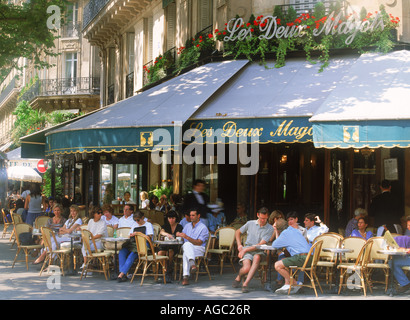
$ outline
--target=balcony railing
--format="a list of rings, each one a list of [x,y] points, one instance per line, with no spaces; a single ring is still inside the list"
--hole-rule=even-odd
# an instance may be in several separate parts
[[[28,90],[18,99],[23,100],[30,101],[35,98],[39,96],[58,96],[65,95],[88,94],[98,95],[100,92],[100,79],[97,77],[80,77],[76,78],[69,78],[51,79],[39,80]]]
[[[318,0],[316,1],[308,1],[310,2],[299,1],[293,4],[279,5],[277,6],[282,8],[282,11],[285,16],[287,14],[290,7],[293,7],[298,15],[302,14],[303,13],[309,13],[314,11],[315,5],[319,2],[323,3],[327,15],[329,13],[331,6],[336,4],[339,2],[343,8],[344,6],[345,8],[345,1],[331,0]]]
[[[91,0],[84,6],[83,21],[84,23],[83,28],[85,28],[98,14],[105,6],[110,0]]]
[[[158,74],[150,74],[146,71],[149,69],[154,65],[154,60],[148,62],[144,65],[143,70],[143,86],[144,86],[151,83],[156,81],[163,77],[164,77],[172,73],[174,69],[175,65],[176,57],[176,47],[173,47],[165,52],[162,56],[165,61],[166,61],[164,66],[163,64],[163,74],[162,76]]]

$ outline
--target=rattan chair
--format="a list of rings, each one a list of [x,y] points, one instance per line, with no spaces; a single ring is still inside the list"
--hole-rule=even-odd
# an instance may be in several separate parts
[[[360,237],[356,237],[352,236],[351,237],[347,237],[343,239],[342,244],[341,244],[343,248],[351,249],[354,251],[349,253],[349,252],[344,254],[343,257],[343,261],[346,262],[355,262],[362,248],[365,244],[366,240]]]
[[[20,243],[20,239],[19,238],[20,234],[27,232],[31,233],[33,229],[31,225],[24,223],[20,223],[15,225],[15,234],[17,246],[18,246],[16,255],[12,265],[12,268],[14,268],[16,262],[19,261],[25,261],[27,269],[28,271],[29,269],[29,254],[34,250],[40,249],[44,246],[36,244],[30,245],[24,245]],[[25,260],[17,260],[18,256],[21,251],[23,251],[25,255]]]
[[[94,239],[92,234],[89,230],[83,229],[81,231],[83,244],[85,249],[87,262],[86,262],[81,275],[80,280],[82,280],[83,276],[86,277],[88,271],[104,273],[105,279],[108,280],[109,278],[109,267],[108,260],[112,254],[111,252],[102,252],[98,250]],[[95,268],[91,269],[89,268],[90,264],[93,265],[94,263],[101,264],[102,269]],[[95,253],[91,249],[91,243],[93,243],[95,249]]]
[[[368,277],[371,283],[385,283],[385,292],[387,292],[389,280],[390,267],[388,261],[390,256],[383,254],[379,253],[376,251],[384,249],[384,237],[373,237],[368,240],[373,240],[373,243],[370,255],[370,260],[367,265],[369,274]],[[377,281],[372,279],[372,274],[375,269],[378,269],[383,271],[385,278],[385,282]]]
[[[223,272],[224,262],[225,258],[229,258],[232,267],[235,273],[236,272],[235,265],[234,267],[232,253],[234,245],[235,239],[235,234],[236,230],[232,227],[225,227],[217,229],[215,233],[218,239],[218,248],[210,248],[208,251],[209,254],[213,254],[217,255],[219,259],[220,272],[221,276]],[[212,265],[208,265],[209,268]]]
[[[114,235],[114,230],[113,226],[109,225],[107,225],[107,233],[108,237],[113,237]]]
[[[51,218],[47,216],[38,216],[35,221],[35,228],[41,230],[41,227],[45,227],[46,226],[48,221]]]
[[[144,234],[137,231],[135,238],[138,254],[138,262],[130,282],[132,283],[136,275],[141,275],[142,277],[140,285],[142,285],[146,275],[155,276],[155,282],[158,278],[161,274],[163,277],[164,284],[166,284],[166,261],[169,259],[168,256],[160,256],[156,254],[151,238]],[[147,273],[147,270],[152,266],[153,269],[153,273]],[[141,266],[143,267],[142,273],[138,273],[138,271]],[[158,272],[161,265],[162,273]]]
[[[209,270],[208,263],[208,255],[210,247],[212,240],[210,236],[209,236],[205,247],[205,251],[203,256],[199,256],[195,257],[195,263],[197,267],[197,270],[195,280],[197,283],[199,274],[208,274],[209,279],[212,280]],[[179,270],[179,280],[181,280],[183,271],[183,253],[181,253],[174,257],[174,263],[175,281],[176,279],[176,275],[178,268]],[[201,264],[205,267],[205,271],[200,271]]]
[[[331,286],[333,278],[333,271],[336,265],[337,261],[337,257],[334,253],[321,250],[317,264],[317,267],[324,268],[326,272],[325,276],[326,278],[326,283]],[[318,241],[323,241],[321,248],[339,248],[340,246],[341,239],[340,235],[333,233],[326,233],[321,235],[320,235],[315,238],[312,243],[314,244]]]
[[[342,287],[359,288],[363,289],[364,295],[366,297],[366,287],[369,287],[370,292],[372,292],[372,289],[368,280],[368,270],[367,270],[373,243],[372,239],[368,239],[362,248],[355,262],[355,263],[342,262],[337,266],[340,270],[340,274],[339,289],[338,294],[340,294]],[[357,284],[358,281],[361,284]]]
[[[40,271],[40,277],[44,269],[50,265],[53,260],[57,257],[60,261],[60,266],[63,276],[64,276],[65,257],[70,255],[71,251],[70,248],[58,248],[53,251],[52,244],[52,240],[58,247],[58,243],[55,237],[55,235],[52,229],[47,227],[42,227],[41,230],[43,242],[46,250],[47,250],[47,254]]]
[[[11,241],[13,238],[13,242],[11,246],[12,248],[16,242],[16,238],[15,225],[19,223],[23,223],[22,216],[16,213],[12,213],[11,216],[12,217],[13,229],[12,233],[11,233],[9,241]]]
[[[315,283],[319,286],[321,293],[323,293],[320,283],[316,274],[317,263],[319,262],[319,258],[324,240],[319,240],[313,243],[307,255],[304,263],[302,267],[293,266],[289,266],[290,272],[290,285],[289,289],[288,294],[289,295],[293,287],[297,286],[300,287],[308,287],[313,289],[317,298],[318,296]],[[295,284],[296,282],[297,276],[299,272],[303,272],[310,280],[311,284],[300,284],[302,285]],[[311,266],[307,267],[308,263],[311,256],[312,256]]]
[[[157,223],[152,223],[153,229],[154,231],[153,240],[159,240],[160,230],[161,232],[161,226]]]
[[[11,226],[13,226],[13,223],[8,221],[8,219],[5,211],[3,210],[5,209],[2,209],[2,213],[4,226],[3,229],[2,238],[4,238],[6,236],[8,227]]]

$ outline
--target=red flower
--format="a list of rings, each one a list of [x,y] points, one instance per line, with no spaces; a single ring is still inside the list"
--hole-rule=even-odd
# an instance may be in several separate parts
[[[277,18],[279,19],[276,19],[277,24],[280,25],[281,23],[281,19]]]
[[[252,28],[249,30],[252,32],[254,32],[254,29]]]

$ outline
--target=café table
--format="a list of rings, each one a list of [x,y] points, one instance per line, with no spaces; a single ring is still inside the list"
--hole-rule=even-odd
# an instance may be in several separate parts
[[[182,239],[177,239],[171,240],[167,239],[169,240],[154,240],[153,243],[157,245],[177,245],[178,247],[178,252],[174,252],[174,257],[178,256],[178,254],[179,254],[183,244],[184,244],[184,240]],[[167,282],[171,282],[170,279],[167,279]]]
[[[355,250],[348,248],[323,248],[321,249],[325,252],[331,252],[337,255],[335,268],[337,271],[337,267],[342,259],[343,254],[352,252]],[[336,276],[336,282],[335,287],[333,291],[334,293],[338,293],[339,288],[340,284],[340,277],[337,276],[337,273]]]
[[[385,249],[381,250],[377,250],[377,253],[384,254],[389,256],[391,261],[391,267],[390,284],[390,288],[387,292],[387,293],[391,298],[396,292],[394,286],[394,277],[393,273],[394,269],[394,257],[397,256],[403,256],[410,255],[407,253],[407,249],[406,251],[400,250],[390,250]]]
[[[65,234],[64,237],[69,237],[70,239],[70,249],[71,253],[70,266],[68,272],[64,273],[67,275],[76,275],[77,273],[75,269],[74,271],[74,239],[82,238],[81,237],[81,233],[75,232],[71,232],[73,233]]]
[[[265,250],[269,251],[268,260],[267,258],[268,264],[268,279],[266,283],[265,284],[265,290],[267,291],[274,292],[274,290],[272,287],[272,267],[273,263],[274,253],[278,251],[278,249],[268,245],[255,245],[256,249],[261,250]]]
[[[115,280],[117,279],[119,274],[118,257],[118,242],[124,242],[130,238],[122,237],[106,237],[101,239],[103,240],[101,241],[108,242],[114,242],[114,272],[110,274],[112,275],[109,277],[113,280]]]

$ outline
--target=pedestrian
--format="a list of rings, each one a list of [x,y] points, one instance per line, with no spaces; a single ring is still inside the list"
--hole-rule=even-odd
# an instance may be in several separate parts
[[[41,193],[40,185],[38,184],[32,184],[32,187],[29,195],[27,195],[25,202],[25,210],[27,210],[27,214],[26,223],[33,226],[37,217],[43,214],[43,209],[41,208],[45,208],[45,198]]]

